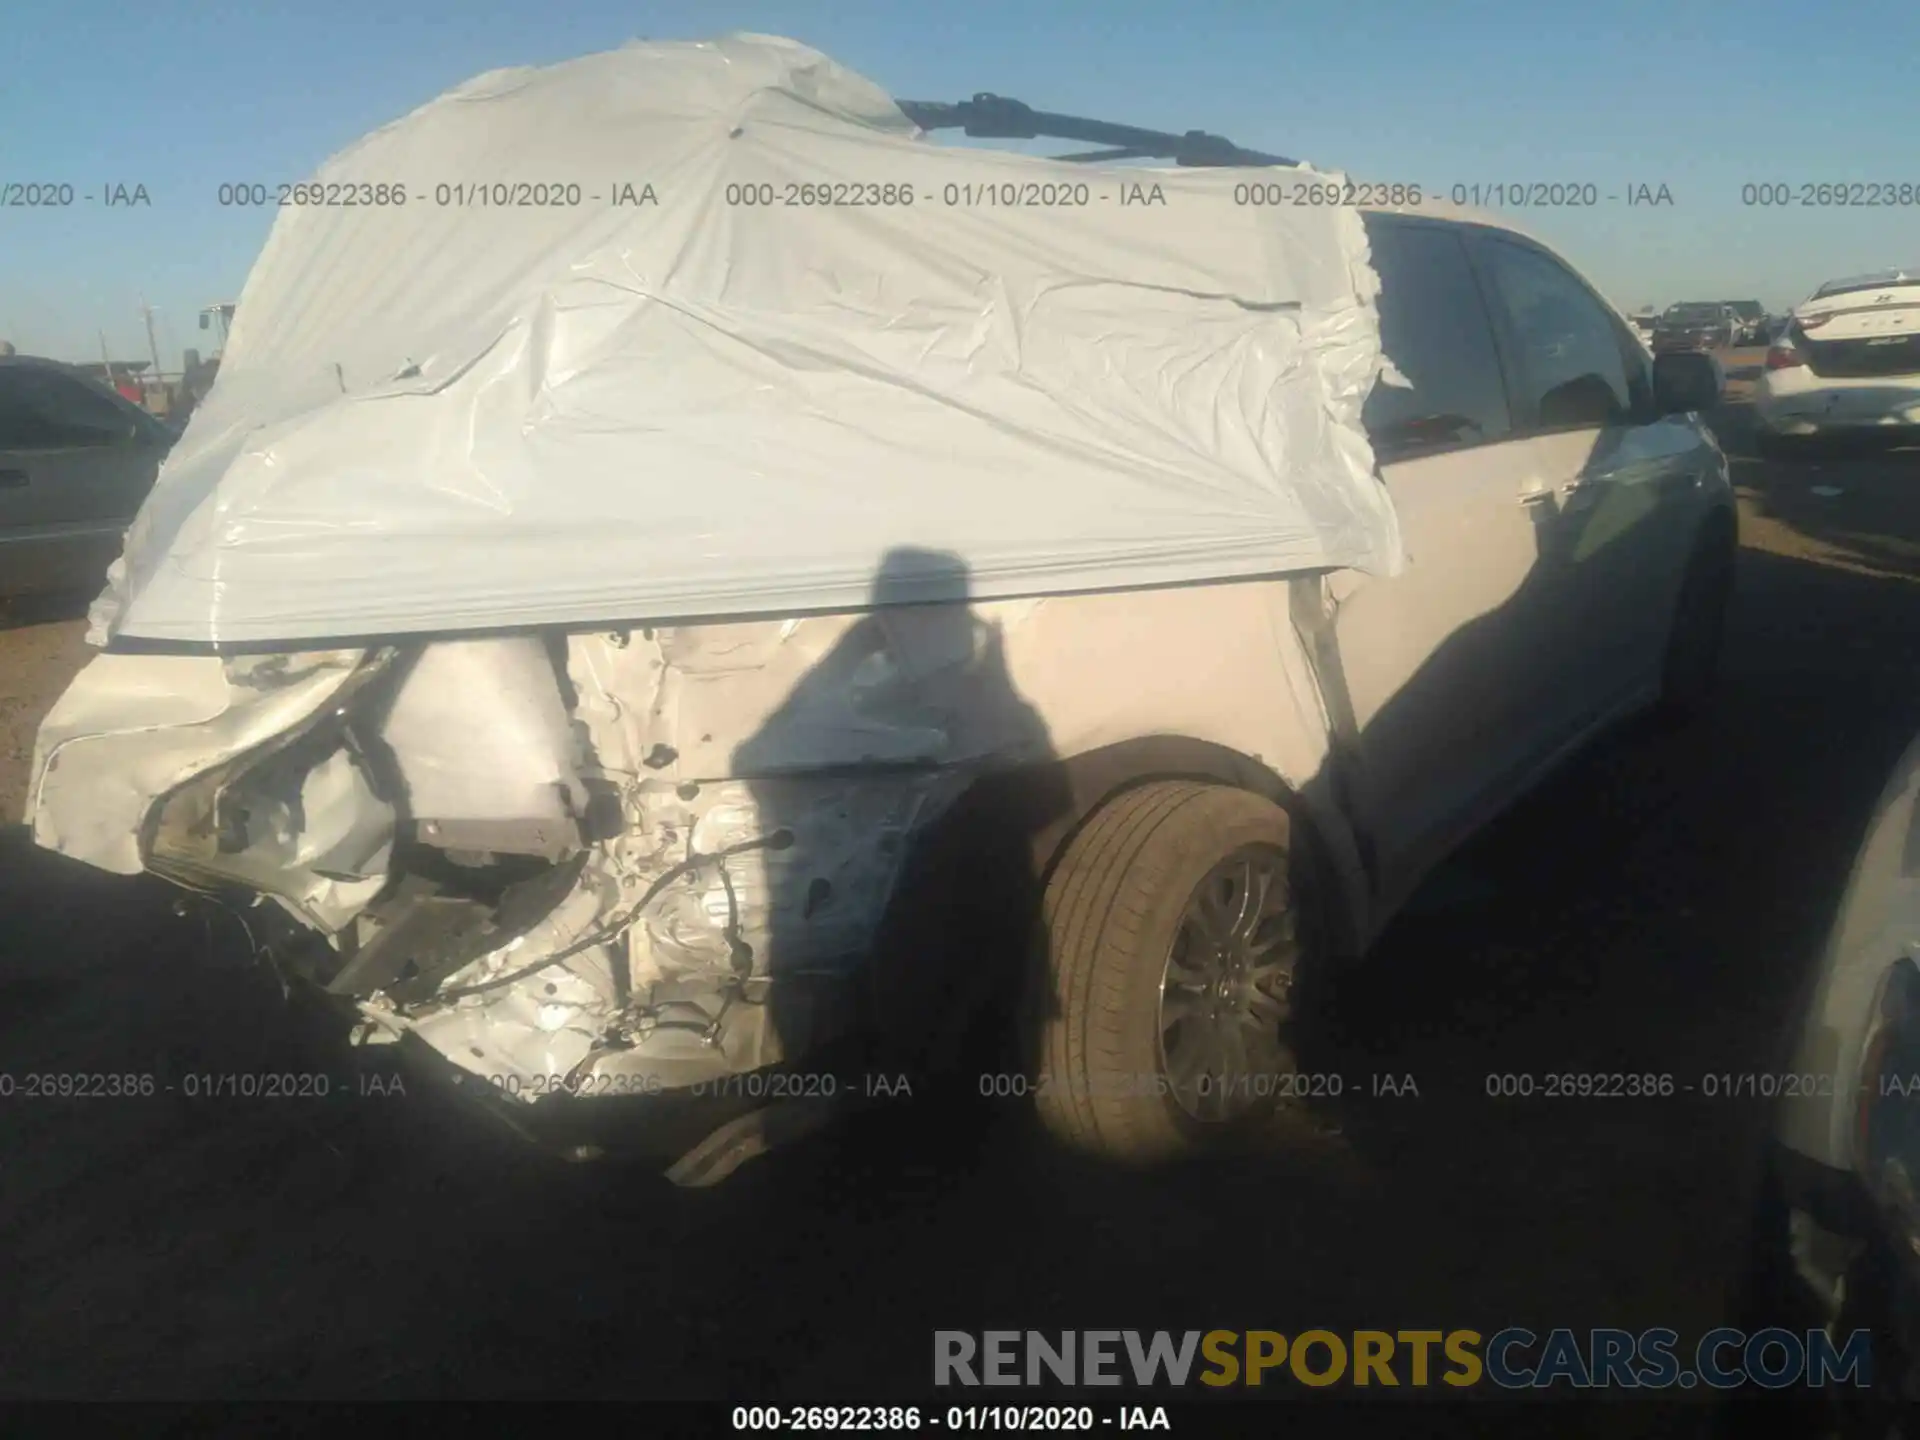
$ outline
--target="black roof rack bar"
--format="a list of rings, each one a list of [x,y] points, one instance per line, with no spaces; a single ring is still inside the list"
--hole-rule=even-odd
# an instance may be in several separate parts
[[[1151,153],[1134,148],[1114,148],[1052,156],[1046,158],[1069,163],[1092,163],[1108,161],[1150,158],[1155,158]]]
[[[1223,137],[1196,130],[1182,135],[1036,110],[1019,101],[983,92],[958,104],[904,100],[896,103],[921,130],[958,129],[973,139],[1065,139],[1116,148],[1057,158],[1079,162],[1127,158],[1171,159],[1181,166],[1298,166],[1295,160],[1243,149]]]

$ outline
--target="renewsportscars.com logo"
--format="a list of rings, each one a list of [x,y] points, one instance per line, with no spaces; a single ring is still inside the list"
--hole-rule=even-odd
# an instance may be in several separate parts
[[[1006,1386],[1257,1387],[1272,1383],[1314,1387],[1591,1388],[1661,1389],[1870,1385],[1871,1332],[1856,1329],[1839,1342],[1825,1331],[1715,1329],[1686,1352],[1674,1330],[1554,1329],[1543,1336],[1515,1326],[1486,1337],[1474,1330],[1239,1331],[935,1331],[935,1386]]]

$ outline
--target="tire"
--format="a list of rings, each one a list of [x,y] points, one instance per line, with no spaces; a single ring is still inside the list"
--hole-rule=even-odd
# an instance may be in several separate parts
[[[1070,844],[1045,891],[1042,914],[1047,963],[1036,968],[1042,1009],[1035,1028],[1034,1093],[1039,1120],[1054,1138],[1075,1151],[1131,1162],[1148,1162],[1215,1147],[1261,1128],[1279,1106],[1293,1073],[1291,996],[1305,948],[1288,814],[1269,799],[1237,788],[1197,782],[1158,781],[1124,792],[1095,814]],[[1237,1043],[1240,1076],[1211,1085],[1196,1078],[1196,1056],[1232,1061]],[[1203,930],[1218,934],[1235,914],[1249,919],[1230,928],[1241,938],[1217,947],[1200,940]]]
[[[1659,713],[1670,723],[1685,724],[1697,719],[1709,707],[1717,682],[1727,611],[1731,595],[1736,540],[1731,525],[1719,520],[1710,523],[1696,541],[1677,598],[1663,662]]]

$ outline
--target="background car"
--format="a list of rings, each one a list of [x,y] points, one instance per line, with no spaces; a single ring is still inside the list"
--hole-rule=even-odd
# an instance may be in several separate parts
[[[1828,282],[1794,311],[1784,334],[1771,346],[1753,398],[1757,439],[1761,447],[1778,452],[1788,446],[1841,436],[1880,435],[1895,439],[1920,438],[1920,268],[1880,272]]]
[[[1769,336],[1769,317],[1764,307],[1756,299],[1724,302],[1735,322],[1735,345],[1753,345],[1767,343]]]
[[[45,358],[0,356],[0,603],[30,595],[98,588],[178,432],[72,367]]]
[[[1679,302],[1669,307],[1656,323],[1651,340],[1655,354],[1686,350],[1710,350],[1730,348],[1735,342],[1737,327],[1727,305],[1722,302]]]

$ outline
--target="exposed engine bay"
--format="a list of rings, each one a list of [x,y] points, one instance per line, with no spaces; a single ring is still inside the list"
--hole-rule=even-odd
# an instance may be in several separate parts
[[[1020,737],[961,714],[961,693],[993,632],[963,609],[906,607],[887,614],[660,630],[442,641],[417,647],[255,658],[101,656],[41,732],[40,842],[116,869],[149,869],[187,888],[277,904],[312,938],[275,959],[360,1010],[364,1043],[416,1035],[456,1064],[529,1101],[561,1084],[576,1094],[646,1082],[669,1090],[772,1065],[833,1039],[856,1021],[855,972],[867,954],[911,834],[966,784],[965,753],[1018,751]],[[153,775],[222,726],[239,737],[265,733],[168,788],[139,827],[139,854],[104,855],[98,836],[61,833],[61,786],[89,745],[114,745],[121,774]],[[221,711],[183,729],[146,724],[114,734],[96,707],[143,668]]]

